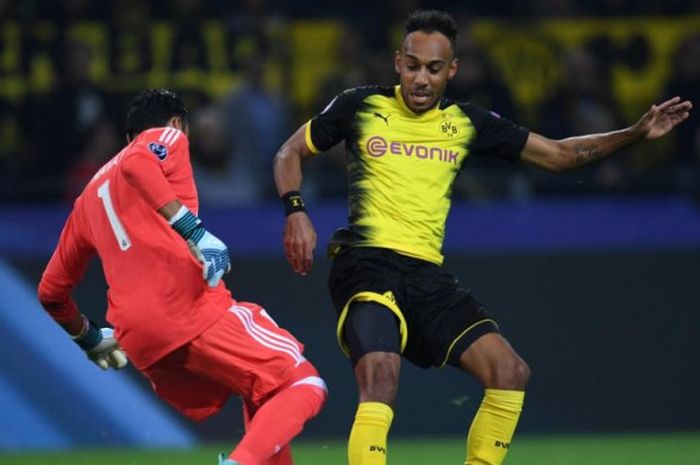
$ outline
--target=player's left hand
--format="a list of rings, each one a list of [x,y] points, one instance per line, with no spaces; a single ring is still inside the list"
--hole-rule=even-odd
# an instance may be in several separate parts
[[[231,269],[231,262],[229,252],[225,244],[220,239],[205,230],[203,236],[195,243],[191,240],[187,240],[190,250],[198,261],[202,264],[203,270],[203,279],[207,282],[210,287],[216,287],[224,274],[229,273]]]
[[[167,219],[171,226],[186,242],[195,259],[202,265],[202,277],[210,287],[218,286],[224,274],[230,272],[231,268],[230,254],[225,244],[218,238],[206,230],[202,225],[202,221],[183,205],[180,204],[179,211]]]
[[[692,108],[692,103],[687,100],[683,101],[677,96],[658,105],[652,105],[651,109],[641,117],[639,121],[635,124],[635,130],[642,134],[644,139],[651,140],[659,138],[665,135],[675,127],[689,117],[689,113]]]

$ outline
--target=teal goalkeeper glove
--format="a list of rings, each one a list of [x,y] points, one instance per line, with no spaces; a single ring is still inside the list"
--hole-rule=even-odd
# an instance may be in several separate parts
[[[107,370],[110,368],[117,370],[123,368],[129,363],[125,353],[120,347],[116,339],[112,328],[98,328],[93,321],[87,322],[88,327],[84,334],[73,339],[85,352],[89,359],[103,370]]]
[[[185,207],[183,206],[170,220],[171,227],[186,240],[192,252],[203,267],[203,279],[207,282],[210,287],[216,287],[224,274],[231,270],[230,256],[227,247],[223,242],[203,228],[201,220]]]

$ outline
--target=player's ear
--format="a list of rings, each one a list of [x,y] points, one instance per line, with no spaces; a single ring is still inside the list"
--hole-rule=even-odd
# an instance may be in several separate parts
[[[395,67],[395,72],[399,74],[400,74],[401,68],[401,53],[398,49],[397,51],[395,51],[394,63]]]
[[[167,125],[168,126],[184,131],[185,129],[185,125],[183,119],[179,116],[174,116],[168,120]]]
[[[450,80],[454,78],[458,69],[458,59],[454,58],[450,63],[448,71],[447,79]]]

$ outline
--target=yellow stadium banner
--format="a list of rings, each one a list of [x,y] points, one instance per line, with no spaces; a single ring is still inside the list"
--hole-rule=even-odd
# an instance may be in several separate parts
[[[628,118],[636,118],[653,101],[659,98],[670,76],[676,52],[683,41],[700,33],[700,16],[672,18],[562,19],[541,19],[524,22],[482,21],[472,24],[471,33],[491,58],[512,92],[519,106],[525,112],[550,97],[564,78],[566,57],[575,49],[588,46],[599,47],[609,60],[613,94]]]
[[[10,21],[0,23],[0,99],[17,102],[29,95],[48,92],[56,81],[62,61],[60,45],[81,43],[89,52],[89,77],[106,92],[134,92],[146,86],[197,90],[213,98],[221,97],[239,82],[242,71],[240,63],[252,54],[260,53],[259,59],[264,60],[264,84],[271,90],[284,92],[302,109],[316,101],[319,85],[338,65],[338,48],[343,36],[343,25],[336,20],[293,21],[280,23],[261,32],[268,44],[264,54],[256,48],[254,35],[246,35],[227,27],[221,20],[205,20],[198,27],[183,30],[181,25],[171,21],[153,21],[145,28],[118,30],[105,23],[85,21],[72,23],[64,27],[47,21],[26,24]],[[492,19],[475,21],[459,33],[470,33],[490,58],[512,93],[525,118],[540,103],[551,96],[564,77],[566,56],[578,48],[594,45],[602,48],[608,59],[613,95],[629,117],[637,116],[651,101],[657,100],[670,76],[675,55],[681,43],[687,38],[700,34],[700,15],[668,18],[541,19],[511,21]]]

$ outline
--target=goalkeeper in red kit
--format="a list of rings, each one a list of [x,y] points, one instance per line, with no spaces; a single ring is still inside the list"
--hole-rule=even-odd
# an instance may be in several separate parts
[[[73,206],[54,252],[44,272],[38,290],[40,302],[52,318],[63,327],[90,359],[104,369],[125,367],[128,358],[151,383],[156,394],[190,419],[201,420],[218,412],[231,395],[242,396],[244,409],[245,435],[227,458],[223,453],[218,462],[222,465],[285,465],[293,463],[289,443],[302,430],[304,423],[320,411],[328,393],[324,382],[312,364],[303,357],[303,345],[288,332],[278,326],[260,305],[234,300],[221,278],[231,268],[227,246],[208,231],[198,216],[198,198],[191,167],[187,131],[187,111],[181,99],[173,92],[160,89],[143,91],[133,100],[127,116],[127,145],[93,176]],[[106,319],[113,328],[99,328],[82,314],[70,295],[94,255],[100,258],[108,287]]]

